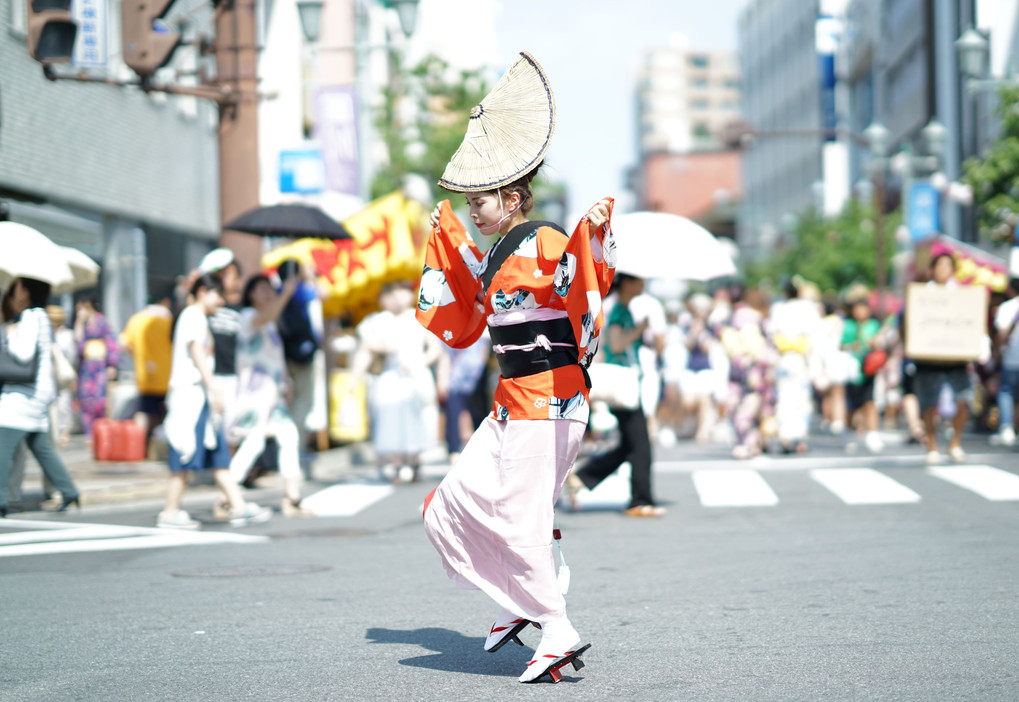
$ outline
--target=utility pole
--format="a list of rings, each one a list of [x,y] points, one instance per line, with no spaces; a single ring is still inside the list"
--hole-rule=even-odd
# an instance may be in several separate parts
[[[219,105],[218,147],[219,153],[220,212],[221,226],[259,205],[258,115],[257,70],[258,51],[254,0],[224,0],[216,9],[216,30],[215,51],[217,70],[216,83],[221,89],[228,86],[235,99]],[[233,250],[245,276],[250,276],[261,269],[262,242],[260,236],[225,230],[221,232],[220,245]]]

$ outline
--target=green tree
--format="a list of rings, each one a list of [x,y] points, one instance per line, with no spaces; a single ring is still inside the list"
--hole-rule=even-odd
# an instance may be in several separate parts
[[[748,266],[747,279],[753,286],[769,279],[773,284],[786,277],[798,275],[817,284],[823,290],[843,290],[853,283],[863,283],[873,287],[876,282],[876,265],[875,246],[877,230],[873,207],[852,200],[837,217],[824,217],[812,208],[800,215],[790,240],[765,261]],[[891,257],[895,250],[893,233],[901,220],[901,214],[894,212],[885,216],[884,228],[889,272]]]
[[[995,111],[1001,122],[1002,132],[982,157],[972,157],[965,162],[963,180],[973,188],[974,201],[978,208],[978,221],[981,232],[985,234],[995,243],[1007,243],[1012,241],[1019,218],[1019,87],[1003,87],[998,90],[998,104]]]
[[[371,196],[376,198],[399,189],[408,173],[420,174],[433,188],[444,171],[449,160],[463,140],[471,109],[481,102],[490,89],[481,70],[462,70],[453,75],[446,61],[432,54],[407,72],[403,69],[398,56],[393,57],[393,81],[383,92],[384,102],[375,115],[375,125],[389,153],[388,162],[378,168],[372,183]],[[561,223],[567,211],[567,192],[564,184],[543,179],[540,175],[532,184],[535,206],[529,216],[533,220],[548,219]],[[414,113],[413,123],[407,124],[399,116]],[[407,111],[404,101],[411,101],[412,109]],[[462,199],[454,200],[454,206],[460,206]]]
[[[470,110],[482,100],[489,88],[481,70],[461,70],[452,80],[448,62],[431,54],[407,72],[403,71],[398,58],[394,60],[394,74],[397,78],[383,91],[384,101],[376,116],[376,126],[388,150],[389,162],[379,168],[372,184],[372,197],[378,197],[399,188],[405,175],[412,173],[420,174],[431,184],[436,183],[441,176],[449,159],[459,146],[463,138]],[[412,124],[403,124],[399,116],[408,112],[415,114]],[[413,110],[404,110],[403,100],[412,101]]]

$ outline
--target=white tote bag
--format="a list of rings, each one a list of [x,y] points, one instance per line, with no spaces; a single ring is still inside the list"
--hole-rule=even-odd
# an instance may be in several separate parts
[[[590,392],[590,402],[602,401],[614,408],[634,410],[640,406],[640,385],[639,370],[635,367],[624,366],[616,364],[600,362],[593,362],[588,369],[592,385]]]

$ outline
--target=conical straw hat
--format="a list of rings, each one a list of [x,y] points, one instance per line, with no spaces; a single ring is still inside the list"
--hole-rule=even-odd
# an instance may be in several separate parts
[[[464,140],[448,164],[438,184],[446,190],[458,192],[480,192],[493,190],[513,182],[539,166],[550,144],[555,127],[555,101],[549,82],[541,67],[529,53],[522,52],[480,104],[472,109]]]

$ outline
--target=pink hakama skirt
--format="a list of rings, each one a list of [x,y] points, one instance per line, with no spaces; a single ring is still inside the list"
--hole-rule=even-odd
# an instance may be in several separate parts
[[[482,590],[501,606],[514,614],[538,622],[555,620],[565,615],[565,601],[559,589],[553,551],[554,505],[580,450],[586,424],[575,420],[515,420],[499,421],[488,417],[467,443],[458,460],[426,504],[424,518],[427,536],[442,558],[447,573],[461,588]]]

